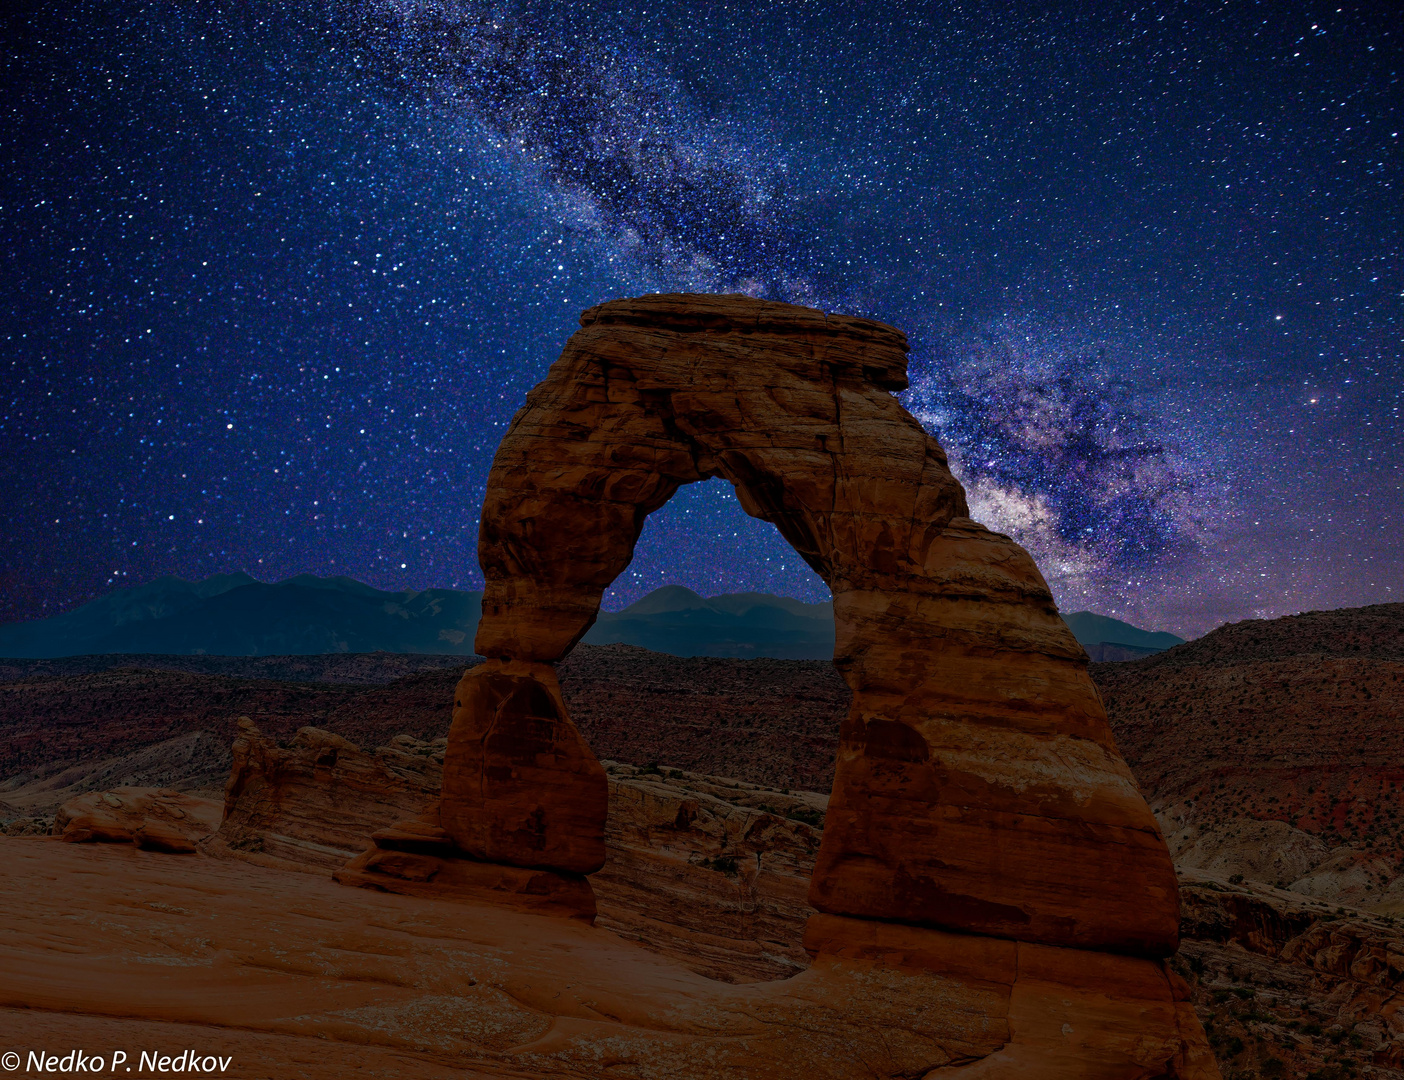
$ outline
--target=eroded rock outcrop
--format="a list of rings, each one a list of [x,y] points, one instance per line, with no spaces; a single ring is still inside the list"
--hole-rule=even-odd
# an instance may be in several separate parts
[[[1393,918],[1331,904],[1256,882],[1226,879],[1187,868],[1181,872],[1184,945],[1176,962],[1190,982],[1194,1002],[1222,1059],[1238,1071],[1257,1066],[1261,1075],[1303,1076],[1364,1075],[1393,1080],[1404,1075],[1404,933]]]
[[[220,808],[217,802],[166,789],[120,786],[111,790],[84,794],[63,804],[55,815],[50,831],[68,843],[134,843],[142,849],[174,854],[194,853],[198,842],[210,835],[220,821]]]
[[[265,865],[284,868],[336,869],[363,852],[366,837],[389,822],[419,813],[439,791],[444,746],[401,737],[369,753],[340,736],[309,726],[301,728],[285,748],[247,717],[241,717],[232,750],[233,764],[226,787],[223,819],[216,833],[203,845],[206,853],[217,856],[239,854]]]
[[[1176,864],[1227,878],[1235,874],[1327,901],[1396,916],[1404,912],[1404,726],[1404,603],[1232,623],[1168,652],[1134,663],[1097,665],[1094,670],[1119,741],[1160,822]]]
[[[217,833],[202,844],[206,853],[284,869],[332,871],[342,883],[424,897],[487,900],[539,913],[599,919],[599,925],[715,979],[742,981],[787,977],[810,964],[801,942],[805,921],[813,912],[805,898],[828,799],[815,793],[786,793],[727,778],[608,762],[609,811],[604,834],[607,858],[591,890],[582,877],[495,865],[465,858],[439,824],[437,799],[443,746],[399,735],[388,745],[368,752],[309,727],[283,748],[246,719],[235,752],[225,817]]]
[[[444,739],[429,744],[403,735],[369,753],[342,737],[311,726],[300,729],[287,747],[282,747],[246,717],[239,720],[240,734],[233,747],[233,765],[226,789],[224,821],[201,848],[213,856],[240,856],[269,867],[334,871],[343,883],[414,895],[431,895],[443,898],[506,900],[530,910],[593,920],[595,900],[582,876],[510,867],[467,857],[440,827],[438,793],[441,785]]]
[[[731,779],[672,769],[660,770],[606,761],[609,789],[605,867],[590,879],[599,898],[600,925],[660,953],[680,959],[694,971],[730,981],[786,977],[810,965],[802,944],[805,922],[815,913],[806,900],[828,798],[811,792],[787,793]]]
[[[486,588],[476,650],[490,659],[461,682],[445,763],[444,826],[463,849],[495,861],[584,872],[596,865],[605,784],[564,713],[550,668],[591,626],[603,591],[628,564],[645,518],[684,484],[715,476],[731,480],[746,511],[775,525],[833,591],[837,634],[835,662],[855,694],[842,735],[828,826],[811,889],[813,906],[831,914],[896,920],[1052,944],[1164,956],[1176,947],[1176,883],[1163,839],[1115,746],[1081,649],[1059,617],[1045,583],[1023,549],[973,522],[941,449],[889,392],[906,387],[905,336],[882,324],[741,297],[653,296],[594,307],[514,421],[493,462],[479,535]]]

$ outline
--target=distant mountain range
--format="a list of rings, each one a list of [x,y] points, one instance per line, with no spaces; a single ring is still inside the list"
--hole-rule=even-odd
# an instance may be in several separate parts
[[[481,607],[481,593],[446,589],[399,593],[381,591],[346,577],[320,578],[303,574],[275,584],[262,583],[244,574],[228,574],[192,583],[168,576],[135,588],[118,590],[74,610],[49,619],[0,626],[0,655],[21,658],[120,653],[148,654],[283,655],[374,652],[471,654]]]
[[[725,594],[707,599],[682,586],[664,586],[617,613],[602,613],[583,641],[593,644],[625,643],[679,656],[766,657],[785,659],[827,659],[833,657],[834,628],[831,602],[807,604],[794,599],[761,593]]]
[[[1158,653],[1183,643],[1185,639],[1164,631],[1146,631],[1114,618],[1086,611],[1064,614],[1064,620],[1084,647],[1093,661],[1123,661]]]
[[[192,583],[172,577],[114,592],[54,618],[0,626],[0,657],[37,658],[105,654],[272,656],[383,652],[472,655],[482,593],[449,589],[386,593],[346,577],[320,578],[304,574],[273,585],[236,572]],[[832,606],[761,593],[727,594],[706,598],[682,586],[665,586],[617,613],[603,613],[583,640],[593,644],[623,643],[680,656],[763,657],[786,659],[828,659],[835,645]],[[1183,641],[1173,634],[1146,631],[1107,616],[1078,611],[1065,619],[1094,660],[1131,659],[1164,650]]]

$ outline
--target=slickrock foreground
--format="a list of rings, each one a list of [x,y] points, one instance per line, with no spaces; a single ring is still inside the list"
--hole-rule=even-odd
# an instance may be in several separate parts
[[[1185,1045],[1178,1033],[1187,1011],[1144,960],[868,924],[883,958],[827,956],[788,980],[736,985],[709,979],[595,926],[466,901],[442,901],[346,888],[319,876],[224,860],[156,854],[129,845],[65,844],[54,837],[0,838],[6,873],[0,880],[6,932],[0,939],[0,1027],[8,1047],[148,1047],[234,1055],[227,1076],[250,1078],[416,1077],[573,1078],[613,1075],[645,1080],[850,1080],[857,1077],[920,1077],[980,1057],[965,1070],[979,1077],[1153,1077]]]

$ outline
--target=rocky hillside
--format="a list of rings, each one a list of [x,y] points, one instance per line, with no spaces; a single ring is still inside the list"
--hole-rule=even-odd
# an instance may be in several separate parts
[[[76,793],[123,784],[163,785],[188,790],[209,790],[229,768],[227,750],[242,715],[254,717],[265,732],[285,741],[304,725],[321,727],[363,745],[380,745],[401,734],[428,740],[444,735],[450,722],[454,687],[471,658],[377,654],[354,657],[229,658],[159,657],[160,671],[128,666],[103,668],[96,658],[10,662],[11,679],[0,686],[0,797],[16,814],[46,813]],[[573,716],[599,756],[732,776],[752,783],[828,792],[838,725],[847,708],[849,691],[828,662],[675,657],[625,645],[579,646],[561,667],[561,681]],[[241,663],[251,678],[235,677]]]
[[[1404,639],[1404,603],[1233,624],[1160,655],[1128,663],[1093,666],[1123,752],[1158,814],[1179,864],[1233,874],[1384,913],[1404,913]]]

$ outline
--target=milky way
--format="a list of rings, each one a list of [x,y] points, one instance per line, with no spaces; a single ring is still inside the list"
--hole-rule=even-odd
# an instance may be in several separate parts
[[[1183,5],[883,5],[322,3],[83,4],[6,21],[0,209],[4,265],[0,427],[7,545],[0,552],[0,618],[49,615],[118,584],[243,569],[271,581],[297,572],[344,573],[386,588],[477,585],[476,518],[491,455],[506,423],[590,304],[655,290],[737,291],[882,319],[908,330],[914,347],[905,403],[946,446],[978,517],[1030,547],[1062,602],[1189,633],[1235,618],[1396,599],[1404,585],[1399,546],[1402,267],[1400,233],[1400,16],[1362,7],[1242,4],[1212,14]],[[745,517],[724,483],[688,487],[652,519],[610,606],[672,581],[709,593],[758,588],[817,600],[825,588],[768,526]]]

